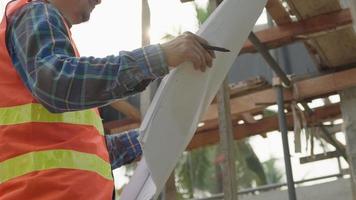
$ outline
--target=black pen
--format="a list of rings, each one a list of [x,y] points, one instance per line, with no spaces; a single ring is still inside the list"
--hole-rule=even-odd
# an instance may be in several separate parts
[[[218,51],[223,52],[231,52],[231,51],[225,48],[214,46],[208,45],[201,43],[202,47],[208,50]]]

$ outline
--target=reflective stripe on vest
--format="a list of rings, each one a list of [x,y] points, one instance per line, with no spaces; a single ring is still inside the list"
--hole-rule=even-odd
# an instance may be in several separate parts
[[[62,168],[69,169],[84,170],[97,173],[105,179],[112,180],[110,165],[99,157],[94,155],[70,150],[49,150],[45,151],[33,152],[21,155],[7,160],[0,163],[0,183],[8,181],[12,179],[29,173],[43,170],[58,169]]]
[[[0,125],[14,125],[18,124],[34,122],[53,123],[65,123],[70,124],[85,125],[94,126],[101,135],[104,135],[104,133],[100,116],[91,110],[78,111],[61,113],[59,114],[51,113],[45,109],[42,105],[34,103],[28,104],[2,108],[0,108]]]
[[[11,57],[8,53],[6,43],[6,33],[7,21],[4,17],[0,25],[0,89],[5,95],[0,97],[0,146],[5,147],[0,150],[0,194],[0,200],[34,199],[73,200],[79,199],[106,200],[112,199],[112,192],[114,188],[109,157],[106,147],[101,119],[96,110],[89,110],[59,113],[51,113],[44,107],[36,101],[21,80],[11,61]],[[31,0],[15,0],[7,8],[6,13],[10,16]],[[70,38],[70,31],[66,26],[68,35]],[[79,53],[75,51],[75,56],[79,57]],[[72,45],[75,50],[75,44],[72,41]]]

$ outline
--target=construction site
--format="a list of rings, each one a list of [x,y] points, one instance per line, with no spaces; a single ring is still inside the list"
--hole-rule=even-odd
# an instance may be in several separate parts
[[[166,200],[298,200],[356,200],[356,0],[265,0],[232,0],[205,0],[204,7],[192,0],[175,0],[184,6],[194,7],[198,23],[202,27],[196,34],[211,39],[217,46],[217,63],[223,65],[225,60],[233,59],[232,66],[226,66],[226,73],[214,71],[202,80],[186,75],[184,70],[171,73],[169,79],[160,79],[153,82],[140,94],[116,101],[99,109],[105,135],[113,135],[140,129],[140,141],[143,146],[143,155],[133,163],[113,171],[116,199],[131,200],[149,200],[153,199]],[[235,11],[228,5],[237,5],[246,6],[246,20],[246,24],[253,23],[252,30],[239,30],[239,27],[232,27],[236,32],[227,33],[230,29],[221,29],[218,23],[225,19],[224,26],[236,19],[226,19],[231,16],[223,11]],[[140,0],[141,46],[146,46],[153,43],[149,32],[153,22],[150,15],[157,10],[150,8],[150,0]],[[26,170],[2,176],[1,173],[11,171],[6,162],[0,159],[0,200],[6,199],[7,190],[1,190],[1,185],[7,184],[18,176],[26,176]],[[1,118],[9,115],[0,107],[0,128],[12,124]],[[241,48],[229,46],[234,37],[243,42]],[[194,100],[191,106],[183,107],[190,102],[189,96],[196,93],[202,100]],[[184,102],[171,108],[167,108],[171,99]],[[180,88],[178,94],[165,93],[168,88]],[[180,75],[188,77],[185,85],[178,80]],[[192,134],[182,133],[179,137],[172,136],[182,130],[187,132],[194,130]],[[167,34],[161,41],[169,41],[174,36]],[[198,93],[193,90],[200,87],[206,92]],[[252,10],[263,4],[261,12]],[[244,8],[236,8],[236,12],[243,12]],[[40,167],[31,171],[48,170]],[[150,133],[163,129],[156,135]],[[243,24],[241,17],[236,24]],[[15,165],[27,165],[20,161]],[[67,165],[59,165],[59,168],[67,168]],[[6,146],[0,140],[0,154],[2,145]],[[260,16],[256,22],[256,12]],[[226,35],[232,37],[224,41]],[[219,91],[211,95],[215,88]],[[231,50],[230,53],[218,52]],[[82,166],[78,169],[89,170]],[[213,68],[220,67],[215,63]],[[179,29],[181,34],[185,28]],[[217,81],[221,75],[222,81]]]
[[[352,0],[268,0],[265,10],[268,20],[266,24],[255,26],[254,30],[248,37],[230,71],[227,79],[201,121],[198,128],[186,149],[189,159],[198,159],[193,153],[214,146],[220,146],[212,165],[222,166],[219,172],[221,187],[199,199],[195,193],[190,199],[210,200],[215,199],[241,199],[245,200],[272,199],[306,200],[313,199],[331,200],[338,199],[348,200],[356,199],[355,170],[356,139],[355,141],[356,106],[356,71],[354,67],[356,60],[356,37],[353,20],[356,3]],[[243,149],[251,138],[260,136],[261,145],[272,135],[278,135],[280,142],[279,150],[283,152],[283,182],[262,185],[255,182],[250,188],[242,187],[244,179],[240,180],[234,168],[241,162],[250,167],[248,154],[243,156],[244,161],[235,159],[237,153],[247,153]],[[119,132],[139,127],[140,123],[139,107],[120,106],[116,109],[123,113],[117,120],[107,121],[104,125],[107,133]],[[293,177],[293,164],[298,164],[298,171],[311,163],[320,163],[315,166],[321,170],[338,166],[336,171],[323,176],[302,179]],[[172,174],[159,199],[179,199],[177,187],[179,175]],[[190,179],[200,175],[197,171],[199,162],[190,161]],[[190,187],[197,187],[188,189],[192,192],[204,193],[204,188],[194,185],[194,180],[190,180]],[[210,0],[210,8],[218,6],[221,1]],[[140,95],[141,103],[151,98]],[[323,151],[317,150],[321,143],[326,147]],[[182,3],[189,4],[189,0],[182,0]],[[143,16],[148,15],[143,8]],[[148,21],[142,26],[150,26]]]

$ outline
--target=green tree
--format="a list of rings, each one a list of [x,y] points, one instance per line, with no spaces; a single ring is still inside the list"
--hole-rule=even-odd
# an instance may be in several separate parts
[[[213,163],[216,156],[216,146],[211,146],[213,147],[202,148],[189,152],[185,152],[181,158],[176,168],[176,182],[177,188],[179,192],[183,198],[193,198],[195,192],[208,192],[213,191],[217,188],[217,183],[215,175],[215,169]]]
[[[276,163],[277,159],[276,158],[272,158],[264,162],[263,163],[264,170],[266,175],[268,185],[269,184],[273,184],[282,183],[283,175],[283,173],[276,167]]]

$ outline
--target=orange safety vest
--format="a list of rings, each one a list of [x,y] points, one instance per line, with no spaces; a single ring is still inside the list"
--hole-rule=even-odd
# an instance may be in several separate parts
[[[35,100],[22,81],[14,68],[7,50],[5,36],[7,26],[5,16],[0,24],[0,200],[18,200],[25,199],[48,200],[74,200],[83,199],[88,200],[108,200],[112,198],[113,182],[108,153],[106,147],[101,119],[96,110],[88,110],[55,114],[49,112]],[[18,0],[11,3],[6,10],[8,16],[27,4],[30,0]],[[67,26],[69,36],[70,32]]]

